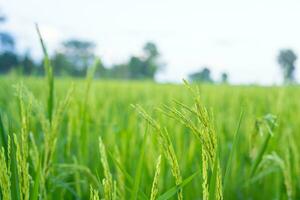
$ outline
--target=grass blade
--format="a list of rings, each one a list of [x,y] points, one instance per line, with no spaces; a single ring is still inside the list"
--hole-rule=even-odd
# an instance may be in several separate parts
[[[271,136],[270,134],[267,134],[264,141],[262,146],[261,147],[257,156],[255,159],[253,164],[251,168],[250,177],[254,177],[253,176],[255,173],[257,169],[259,164],[262,160],[264,154],[266,150],[270,140]]]
[[[131,200],[136,200],[138,196],[138,192],[142,175],[143,164],[145,149],[147,138],[147,129],[145,134],[142,145],[142,147],[139,158],[138,163],[137,170],[135,176],[133,189],[131,195]]]
[[[115,158],[111,152],[107,150],[107,152],[110,157],[113,161],[115,165],[119,168],[125,177],[126,179],[129,183],[129,185],[134,185],[134,180],[131,175],[130,175],[119,161]],[[140,197],[139,195],[139,197],[145,200],[149,199],[148,198],[147,196],[143,191],[139,190]],[[131,193],[132,190],[125,186],[127,191],[130,191]]]
[[[236,151],[240,136],[239,132],[241,124],[244,114],[244,110],[242,110],[240,114],[240,115],[237,127],[234,138],[232,148],[230,152],[230,153],[227,164],[224,179],[223,186],[223,190],[226,191],[226,188],[228,183],[229,177],[231,170],[232,163],[232,159]]]
[[[11,140],[11,148],[10,155],[11,161],[10,165],[11,169],[11,189],[12,199],[20,200],[20,192],[18,174],[17,168],[16,151],[16,147],[12,139]],[[12,128],[11,122],[9,122],[9,130],[10,138],[13,138],[12,130],[11,126]]]
[[[158,184],[161,167],[161,155],[160,155],[157,161],[155,174],[154,177],[152,185],[150,200],[155,200],[158,193]]]
[[[183,180],[181,184],[177,186],[175,186],[170,189],[158,197],[157,200],[165,200],[169,199],[175,195],[176,195],[178,191],[184,187],[194,179],[201,171],[201,169],[195,172],[195,173]]]
[[[6,158],[7,160],[7,155],[8,141],[7,134],[4,128],[4,125],[2,119],[1,112],[0,115],[0,137],[1,135],[0,147],[3,146],[6,153],[5,152]]]
[[[47,74],[48,87],[49,91],[48,98],[48,103],[47,101],[48,106],[47,111],[48,109],[48,118],[51,125],[53,112],[54,106],[54,82],[53,73],[50,60],[48,54],[46,47],[39,29],[38,24],[36,24],[36,30],[38,34],[43,51],[44,55],[44,64],[45,70]]]
[[[210,179],[209,190],[209,200],[215,200],[217,195],[216,191],[217,187],[217,183],[218,167],[218,158],[216,154],[216,157],[214,161],[214,163],[212,175]]]
[[[35,178],[34,183],[33,190],[31,196],[31,200],[38,200],[39,196],[39,191],[40,181],[41,169],[40,164],[39,162],[37,169]]]

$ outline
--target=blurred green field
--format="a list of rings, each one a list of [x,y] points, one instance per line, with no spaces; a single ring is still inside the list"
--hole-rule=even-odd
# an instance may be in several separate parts
[[[203,128],[195,117],[173,100],[181,102],[194,109],[195,103],[193,96],[187,87],[182,84],[160,84],[149,82],[106,81],[60,78],[55,79],[54,89],[53,124],[49,125],[47,112],[48,84],[44,78],[26,78],[9,76],[0,78],[0,104],[2,123],[0,144],[3,148],[0,171],[1,198],[5,200],[4,193],[8,191],[13,199],[97,199],[96,195],[90,197],[94,192],[99,193],[100,199],[150,199],[152,184],[156,170],[156,162],[161,153],[160,175],[157,180],[158,195],[154,198],[166,199],[166,192],[172,193],[169,199],[178,199],[181,186],[177,184],[177,190],[170,191],[176,184],[168,160],[159,142],[157,130],[150,125],[133,105],[140,105],[163,128],[167,130],[176,155],[183,182],[195,172],[199,172],[183,186],[183,199],[203,199],[202,142],[194,136],[191,130],[179,121],[164,114],[167,110],[164,105],[182,111],[199,129]],[[219,162],[221,177],[223,184],[222,195],[224,199],[300,199],[300,151],[299,147],[300,131],[300,88],[296,86],[284,87],[237,86],[223,85],[190,85],[199,91],[201,102],[213,116],[210,122],[215,129],[218,146],[217,158]],[[214,180],[215,163],[209,163],[208,176],[209,199],[219,199],[211,195],[219,189],[212,190],[216,184]],[[107,173],[102,160],[104,155],[99,153],[99,136],[105,145],[111,178]],[[108,196],[102,178],[111,179],[114,193]],[[72,86],[74,88],[68,103],[62,105],[59,112],[60,104]],[[47,126],[52,126],[53,132],[46,133]],[[7,186],[6,176],[9,180],[11,186]],[[54,136],[47,139],[47,134]],[[266,145],[266,138],[271,135]],[[256,172],[250,174],[254,167]],[[58,125],[54,123],[56,116]],[[47,150],[51,154],[47,158]],[[242,121],[238,130],[239,120]],[[4,169],[5,162],[8,169]],[[17,139],[12,139],[14,134]],[[24,171],[28,170],[28,176]],[[20,153],[21,158],[17,158]]]

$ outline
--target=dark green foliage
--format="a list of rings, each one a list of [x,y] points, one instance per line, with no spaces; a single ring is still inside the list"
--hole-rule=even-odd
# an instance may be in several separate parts
[[[189,75],[189,80],[192,82],[197,82],[212,83],[213,81],[211,77],[211,74],[209,68],[206,67],[201,70],[201,71],[193,73]]]
[[[279,54],[277,60],[278,58],[278,63],[279,63],[283,73],[283,78],[285,83],[292,83],[296,80],[294,80],[295,64],[296,59],[297,61],[297,55],[292,51],[294,50],[288,49],[283,49],[285,50],[281,50]]]
[[[8,72],[15,67],[17,67],[19,63],[18,58],[18,57],[15,53],[7,51],[0,54],[0,73],[6,73]]]
[[[225,72],[224,71],[221,75],[221,83],[228,83],[228,74]]]

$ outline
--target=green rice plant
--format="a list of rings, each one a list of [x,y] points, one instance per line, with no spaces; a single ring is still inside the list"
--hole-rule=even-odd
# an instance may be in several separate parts
[[[143,137],[144,137],[141,149],[136,171],[135,176],[133,187],[131,194],[131,200],[136,200],[138,196],[139,186],[140,188],[140,183],[142,175],[143,163],[145,151],[147,138],[147,130],[145,134]]]
[[[45,145],[44,150],[43,171],[44,177],[47,177],[51,166],[50,167],[55,152],[56,150],[56,144],[58,139],[59,131],[59,125],[60,127],[65,112],[69,105],[74,88],[73,86],[72,86],[67,93],[65,99],[59,103],[58,107],[55,110],[53,116],[52,125],[50,128],[48,125],[48,130],[46,130],[44,144]]]
[[[23,149],[24,143],[25,142],[21,140],[21,144],[18,140],[16,135],[14,135],[14,140],[16,148],[16,155],[18,174],[18,180],[20,191],[20,199],[23,200],[28,200],[30,195],[30,181],[29,168],[28,157],[22,155],[24,152],[24,147]]]
[[[170,117],[177,120],[183,124],[192,131],[197,139],[201,142],[202,148],[202,176],[203,178],[202,183],[203,199],[211,199],[210,195],[214,195],[214,199],[223,199],[222,186],[222,178],[220,166],[218,159],[217,152],[217,140],[215,130],[213,123],[213,115],[209,115],[208,111],[202,104],[200,99],[200,95],[185,81],[186,86],[192,93],[194,101],[194,108],[177,101],[173,102],[182,109],[182,111],[177,109],[176,107],[172,107],[165,105],[161,111]],[[210,170],[214,173],[216,173],[216,180],[215,184],[216,189],[214,193],[212,194],[209,193],[209,185],[208,170]],[[197,119],[197,126],[189,116],[188,112],[194,115]],[[215,161],[217,163],[215,169],[218,172],[214,172],[214,166]]]
[[[127,172],[125,168],[120,161],[116,159],[116,157],[112,155],[112,153],[108,151],[108,154],[113,161],[116,166],[119,170],[119,174],[121,172],[125,179],[125,182],[126,180],[129,184],[127,185],[129,186],[123,185],[125,188],[125,189],[131,192],[133,190],[129,187],[132,187],[134,184],[134,180],[132,176]],[[140,189],[138,194],[140,199],[144,199],[144,200],[148,199],[145,193],[144,193]]]
[[[16,135],[14,138],[16,149],[16,153],[18,172],[18,177],[19,187],[21,188],[23,196],[21,196],[21,199],[29,199],[29,182],[30,176],[28,172],[29,162],[29,152],[36,174],[36,178],[34,188],[35,193],[33,195],[36,199],[40,190],[41,190],[44,196],[46,195],[46,185],[45,185],[51,169],[51,165],[55,151],[56,151],[56,145],[59,134],[59,127],[61,124],[64,114],[64,113],[68,106],[74,89],[73,86],[70,88],[64,100],[60,102],[56,109],[54,111],[52,120],[52,124],[50,127],[50,122],[46,119],[41,105],[27,89],[21,84],[16,86],[17,92],[20,111],[21,121],[21,127],[20,142]],[[29,122],[30,116],[34,111],[39,118],[41,123],[42,128],[44,132],[44,142],[42,152],[40,152],[41,149],[37,147],[33,134],[30,138],[29,135]],[[33,147],[29,150],[29,144]]]
[[[83,174],[88,180],[91,186],[96,186],[94,187],[98,188],[100,187],[100,183],[97,178],[91,171],[88,167],[80,165],[75,162],[74,164],[60,164],[55,167],[61,171],[68,172],[74,174]]]
[[[21,195],[20,196],[21,200],[28,200],[30,196],[30,181],[31,177],[29,173],[29,124],[32,105],[32,100],[31,98],[27,98],[26,94],[27,94],[23,85],[21,84],[16,87],[17,91],[17,96],[20,110],[21,124],[20,139],[17,138],[17,135],[14,135],[14,141],[16,148],[16,156],[18,172],[18,178],[20,191]],[[25,106],[25,100],[29,100],[28,101]]]
[[[81,147],[81,151],[79,152],[81,155],[81,160],[82,160],[87,157],[87,152],[88,138],[88,106],[91,87],[91,85],[96,69],[100,62],[97,58],[93,66],[90,67],[87,71],[85,84],[85,88],[84,92],[83,101],[80,108],[80,123],[81,121],[80,128],[80,135]]]
[[[270,154],[265,156],[263,161],[262,161],[264,166],[267,162],[270,166],[270,164],[274,164],[274,165],[279,167],[284,179],[284,183],[286,190],[287,198],[290,200],[295,199],[294,197],[294,193],[293,188],[292,181],[290,161],[289,157],[290,157],[289,151],[287,149],[285,156],[287,158],[283,159],[275,152],[273,152]]]
[[[43,40],[38,24],[36,24],[36,29],[44,55],[44,67],[46,72],[48,85],[48,103],[47,101],[48,118],[51,126],[52,121],[52,117],[54,106],[54,82],[53,71],[49,57],[46,46]]]
[[[1,135],[0,146],[2,146],[3,147],[5,151],[7,151],[8,145],[8,138],[7,140],[8,135],[5,130],[2,118],[2,114],[0,112],[0,137]]]
[[[104,190],[104,199],[107,200],[115,200],[116,198],[116,185],[115,181],[113,181],[112,175],[110,171],[107,159],[105,147],[102,141],[101,137],[99,137],[99,147],[100,151],[101,161],[103,168],[104,174],[104,178],[102,181],[103,186]]]
[[[94,189],[91,185],[90,188],[90,200],[100,200],[98,192],[98,190]]]
[[[0,130],[1,134],[0,147],[0,164],[1,162],[0,171],[0,198],[1,196],[1,190],[3,199],[20,199],[19,196],[19,185],[17,179],[17,169],[15,155],[15,148],[13,144],[12,145],[11,137],[6,130],[4,126],[4,123],[0,113]]]
[[[18,165],[16,155],[16,146],[13,144],[15,144],[11,138],[14,138],[14,135],[12,134],[11,125],[9,125],[9,127],[8,134],[9,132],[8,139],[8,162],[9,166],[8,169],[10,169],[11,191],[11,195],[12,199],[20,200],[21,198],[20,190],[19,186],[18,171]]]
[[[229,157],[227,162],[225,174],[223,180],[223,193],[225,193],[227,188],[227,184],[229,183],[229,178],[232,168],[231,170],[233,163],[233,155],[238,153],[237,147],[238,149],[238,144],[240,140],[240,128],[241,124],[244,114],[244,110],[242,110],[240,114],[239,120],[238,123],[234,137],[232,149],[231,149]]]
[[[200,170],[197,171],[185,179],[184,179],[180,185],[177,185],[168,190],[158,197],[157,200],[167,200],[174,196],[177,192],[183,188],[195,178],[200,172]]]
[[[118,167],[116,168],[117,176],[117,185],[119,192],[118,191],[119,195],[120,200],[121,199],[125,199],[125,194],[126,196],[125,192],[126,194],[125,187],[126,183],[125,182],[125,176],[122,170]],[[118,163],[122,163],[121,158],[120,152],[117,146],[116,146],[115,150],[115,154],[114,156],[116,160]]]
[[[12,199],[11,198],[11,192],[10,187],[11,189],[11,184],[10,179],[11,175],[9,167],[9,163],[8,165],[6,160],[4,148],[2,147],[0,151],[0,164],[1,162],[0,169],[0,186],[2,194],[3,199],[8,200]]]
[[[263,117],[259,119],[257,119],[256,124],[256,128],[261,135],[263,135],[265,131],[266,132],[267,132],[263,143],[258,152],[256,157],[255,158],[251,167],[250,176],[252,177],[255,173],[259,165],[259,164],[262,160],[263,156],[266,151],[268,145],[271,138],[272,137],[274,128],[277,126],[277,117],[273,115],[269,114],[268,114]]]
[[[55,90],[51,107],[49,89],[45,90],[44,80],[36,77],[0,76],[1,91],[0,96],[0,199],[28,199],[32,200],[45,199],[151,199],[165,200],[182,198],[187,199],[233,199],[300,199],[299,174],[299,144],[300,136],[297,132],[300,128],[298,117],[300,109],[298,86],[281,88],[277,87],[204,85],[191,85],[159,84],[147,82],[127,82],[107,80],[93,80],[90,67],[86,80],[61,77],[55,80]],[[112,153],[106,149],[100,154],[95,150],[98,146],[99,132],[103,138],[102,143],[112,146]],[[142,107],[153,107],[163,105],[153,118],[144,111]],[[147,123],[146,127],[136,116],[136,112],[130,109],[131,104],[135,105],[137,111]],[[156,134],[150,135],[141,131],[149,125]],[[276,117],[264,113],[277,113],[280,118],[280,124]],[[74,80],[76,87],[69,87]],[[46,84],[51,88],[47,77]],[[81,137],[86,137],[84,144]],[[253,130],[255,120],[257,127]],[[12,87],[17,82],[23,82]],[[159,153],[162,157],[157,159]]]
[[[161,168],[161,154],[158,158],[156,165],[156,169],[152,185],[150,200],[156,200],[158,193],[159,190],[158,185]]]
[[[300,175],[300,161],[297,144],[296,143],[295,136],[290,134],[291,135],[288,135],[289,152],[286,152],[290,154],[290,158],[289,160],[290,164],[289,164],[291,168],[291,176],[294,177],[299,177]],[[297,180],[293,179],[293,185],[297,185]],[[295,193],[294,191],[295,195],[293,196],[296,196],[296,191]],[[294,190],[297,191],[296,187]]]
[[[179,186],[182,182],[182,177],[180,171],[179,165],[177,159],[174,148],[171,141],[168,133],[166,128],[161,128],[159,124],[149,115],[146,112],[141,106],[137,105],[133,106],[142,117],[157,131],[158,135],[158,139],[162,150],[165,156],[166,157],[171,168],[172,175],[174,176],[176,185]],[[177,193],[178,198],[179,200],[183,199],[182,189],[179,189]]]

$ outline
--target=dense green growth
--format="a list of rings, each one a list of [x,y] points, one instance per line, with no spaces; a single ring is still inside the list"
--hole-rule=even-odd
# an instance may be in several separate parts
[[[49,81],[39,78],[26,78],[10,76],[0,78],[0,106],[1,110],[0,131],[0,177],[1,199],[102,199],[222,199],[300,199],[299,133],[300,95],[298,87],[271,87],[212,85],[186,85],[157,84],[145,82],[92,81],[92,70],[86,80],[55,79],[53,94],[49,96]]]

